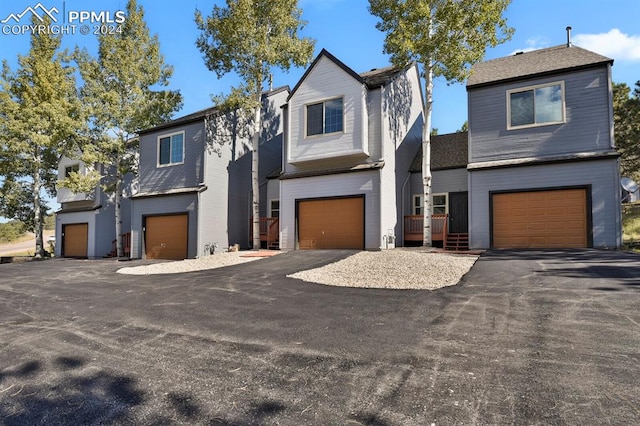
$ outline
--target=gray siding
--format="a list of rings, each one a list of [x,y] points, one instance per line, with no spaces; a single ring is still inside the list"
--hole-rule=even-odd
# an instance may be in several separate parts
[[[55,255],[59,257],[62,256],[63,225],[86,223],[88,224],[88,237],[87,258],[96,258],[101,257],[107,253],[102,254],[96,251],[96,241],[95,237],[96,231],[96,216],[95,211],[87,211],[85,212],[75,212],[67,213],[59,212],[56,216],[56,238]]]
[[[473,89],[469,90],[469,118],[470,162],[479,162],[521,158],[551,157],[575,153],[610,150],[612,146],[610,134],[609,88],[608,67],[603,67],[502,85]],[[507,130],[507,90],[558,81],[564,81],[565,87],[566,123],[515,130]]]
[[[228,165],[231,158],[231,153],[230,149],[223,149],[220,155],[213,153],[207,153],[205,166],[206,182],[207,189],[199,194],[198,212],[199,224],[197,244],[197,257],[203,257],[205,245],[216,242],[219,250],[229,247],[229,239],[228,232],[229,228],[227,199],[229,190],[229,180]]]
[[[196,257],[198,247],[197,243],[198,225],[198,194],[184,194],[183,195],[163,196],[135,199],[133,203],[132,221],[131,258],[143,258],[143,236],[142,225],[144,216],[167,214],[179,214],[188,213],[188,258]]]
[[[285,168],[289,172],[307,168],[302,162],[307,161],[316,161],[352,155],[360,159],[368,157],[368,132],[366,102],[366,87],[349,75],[333,61],[326,57],[322,57],[315,65],[289,101],[289,119],[288,127],[289,143]],[[342,132],[307,137],[305,125],[305,109],[307,104],[314,103],[340,97],[344,100],[344,127]]]
[[[470,211],[470,247],[475,248],[490,248],[490,216],[489,205],[490,191],[519,190],[591,185],[593,236],[593,246],[600,248],[618,248],[621,242],[620,205],[619,177],[617,159],[590,161],[521,167],[482,170],[469,172],[470,191],[469,195]]]
[[[435,194],[441,193],[460,192],[468,191],[468,173],[465,167],[456,169],[440,170],[432,172],[432,193]],[[409,189],[406,193],[403,203],[405,207],[404,214],[407,215],[411,214],[413,208],[411,204],[413,195],[422,194],[423,192],[422,173],[412,173],[410,178]]]
[[[192,188],[203,182],[204,164],[204,125],[203,120],[173,128],[160,130],[156,132],[146,133],[141,136],[140,143],[139,190],[141,193],[160,192],[180,188]],[[177,165],[158,167],[158,141],[161,136],[175,133],[184,130],[184,163]]]
[[[281,180],[280,244],[282,249],[289,250],[295,249],[296,238],[295,219],[295,202],[300,199],[360,195],[365,194],[365,249],[379,249],[381,240],[380,223],[380,174],[378,170],[371,171],[323,176]]]

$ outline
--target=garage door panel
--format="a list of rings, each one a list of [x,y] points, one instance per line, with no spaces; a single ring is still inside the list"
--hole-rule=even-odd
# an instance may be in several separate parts
[[[187,258],[188,224],[188,215],[183,214],[177,215],[155,216],[146,217],[145,222],[145,254],[148,259],[157,259],[180,260]]]
[[[588,243],[587,232],[587,198],[585,189],[570,189],[568,190],[557,190],[496,194],[492,195],[492,203],[493,247],[498,248],[572,248],[587,247]]]
[[[63,225],[63,253],[64,257],[87,257],[88,251],[88,223],[82,223],[80,224],[69,224]]]
[[[311,200],[301,200],[298,204],[298,248],[303,249],[364,249],[364,197],[351,197],[347,198]]]

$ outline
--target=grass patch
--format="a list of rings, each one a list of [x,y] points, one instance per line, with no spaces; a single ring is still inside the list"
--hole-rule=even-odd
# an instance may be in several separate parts
[[[625,204],[622,207],[623,242],[624,245],[635,251],[640,251],[640,202]]]

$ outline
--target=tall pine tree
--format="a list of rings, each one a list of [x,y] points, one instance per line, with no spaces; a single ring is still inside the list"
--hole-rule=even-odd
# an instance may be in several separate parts
[[[614,136],[616,146],[621,155],[621,174],[640,182],[640,81],[637,81],[633,93],[630,87],[625,83],[613,83]]]
[[[84,124],[83,109],[78,99],[73,67],[65,59],[65,55],[58,52],[62,37],[35,31],[31,36],[30,50],[26,56],[18,56],[18,70],[13,73],[5,60],[0,79],[0,146],[0,174],[3,178],[0,194],[0,212],[3,216],[20,220],[36,235],[35,256],[39,258],[45,255],[42,233],[47,207],[44,197],[47,193],[51,197],[55,196],[59,155],[69,154],[75,150],[79,141],[78,137]],[[36,21],[35,15],[32,24],[48,26],[51,22],[47,16],[44,22]]]

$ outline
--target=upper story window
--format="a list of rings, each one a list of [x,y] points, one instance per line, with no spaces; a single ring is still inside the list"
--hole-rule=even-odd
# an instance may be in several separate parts
[[[318,103],[312,104],[306,106],[306,135],[311,136],[343,131],[343,98],[338,98]]]
[[[74,173],[79,173],[79,164],[73,164],[75,165],[66,166],[65,169],[65,178],[67,178],[69,177],[71,173],[76,172]]]
[[[553,83],[509,90],[507,93],[508,115],[508,129],[513,129],[561,123],[565,122],[564,91],[564,82]]]
[[[173,134],[165,135],[158,137],[158,165],[162,166],[169,165],[182,164],[184,161],[184,132],[180,132]]]

